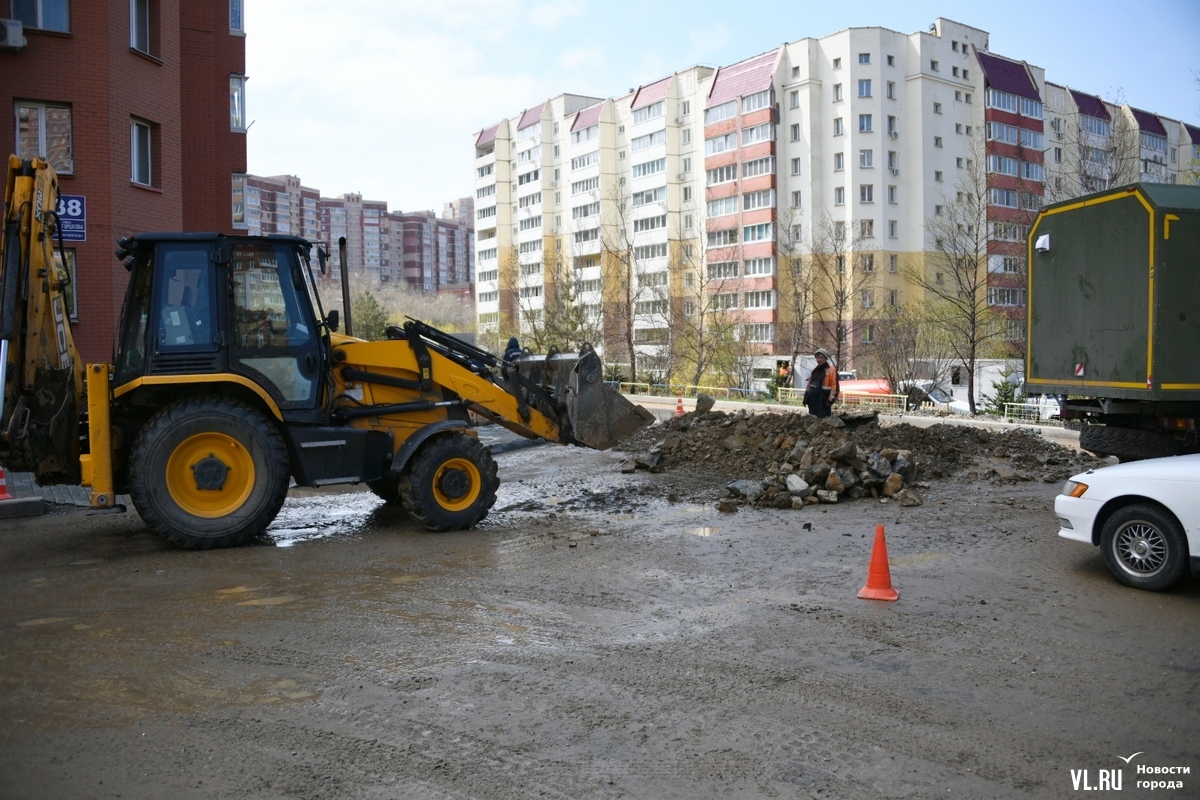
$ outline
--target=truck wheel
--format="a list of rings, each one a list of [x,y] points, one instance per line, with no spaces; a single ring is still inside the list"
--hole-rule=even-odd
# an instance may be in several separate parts
[[[1085,425],[1080,432],[1079,447],[1100,456],[1113,455],[1123,462],[1177,455],[1182,452],[1182,445],[1168,434],[1150,430],[1112,426]]]
[[[263,532],[279,511],[288,490],[289,467],[285,443],[273,423],[248,404],[225,397],[204,397],[182,400],[159,411],[140,432],[134,445],[130,465],[130,492],[133,503],[145,522],[167,538],[188,548],[204,549],[237,545]]]
[[[1156,591],[1167,588],[1184,576],[1188,558],[1188,550],[1185,538],[1178,522],[1160,506],[1148,504],[1136,504],[1122,507],[1106,520],[1101,533],[1101,545],[1108,568],[1119,581],[1135,588]]]
[[[496,464],[489,451],[476,440],[463,434],[450,434],[436,437],[422,448],[401,480],[399,487],[406,510],[427,528],[437,531],[469,529],[483,519],[495,501],[498,482]]]

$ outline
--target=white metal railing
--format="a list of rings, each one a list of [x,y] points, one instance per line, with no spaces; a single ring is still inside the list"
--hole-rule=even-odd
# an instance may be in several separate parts
[[[1035,403],[1004,403],[1004,420],[1037,423],[1047,422],[1050,414],[1056,412],[1056,407]]]
[[[843,392],[840,396],[840,402],[846,405],[853,405],[888,410],[902,411],[906,408],[907,396],[896,394],[880,394],[849,392]]]

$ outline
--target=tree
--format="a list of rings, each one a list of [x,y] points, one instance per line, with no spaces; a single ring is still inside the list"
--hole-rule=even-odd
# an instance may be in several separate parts
[[[677,368],[688,368],[691,385],[700,385],[707,374],[715,372],[729,373],[728,366],[732,363],[729,351],[738,338],[738,326],[741,319],[738,307],[737,247],[733,246],[709,247],[707,237],[697,242],[681,243],[678,269],[680,290],[672,308],[670,338]]]
[[[846,222],[832,219],[826,211],[814,226],[808,260],[808,283],[811,292],[812,342],[831,351],[840,369],[849,360],[843,356],[852,351],[848,344],[864,324],[876,315],[874,297],[875,284],[874,255],[863,251],[863,242],[875,232],[864,230],[865,221]]]
[[[897,308],[886,335],[878,338],[872,353],[875,371],[882,377],[887,378],[892,393],[902,393],[921,381],[928,381],[931,388],[943,385],[949,377],[953,353],[948,336],[933,321],[923,302],[908,304]]]
[[[380,303],[372,291],[364,290],[355,297],[352,302],[352,316],[353,332],[355,336],[370,341],[385,339],[385,330],[389,320],[388,312]]]
[[[976,389],[974,379],[977,360],[990,352],[989,348],[1000,341],[1006,331],[1003,319],[990,309],[988,287],[988,244],[989,176],[982,158],[977,156],[970,167],[960,172],[955,197],[942,196],[943,201],[926,223],[927,257],[924,263],[905,265],[905,276],[909,283],[924,291],[926,318],[944,334],[956,359],[967,367],[967,399],[972,414],[976,413]]]
[[[812,344],[812,316],[813,272],[804,253],[800,209],[793,207],[780,213],[778,222],[777,259],[779,306],[777,340],[791,355],[790,362],[794,368],[802,354],[810,352],[815,349]]]
[[[1122,93],[1118,90],[1112,100],[1103,102],[1110,120],[1089,116],[1077,110],[1063,116],[1060,124],[1056,118],[1047,128],[1048,153],[1053,155],[1045,188],[1046,201],[1052,203],[1136,182],[1141,174],[1139,131],[1134,121],[1124,108]]]

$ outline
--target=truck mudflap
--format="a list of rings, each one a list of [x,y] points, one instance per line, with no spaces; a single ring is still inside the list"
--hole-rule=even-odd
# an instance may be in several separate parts
[[[654,415],[643,407],[632,403],[615,388],[605,383],[603,379],[601,360],[590,345],[584,344],[568,378],[565,397],[572,441],[597,450],[609,449],[628,436],[656,421]]]

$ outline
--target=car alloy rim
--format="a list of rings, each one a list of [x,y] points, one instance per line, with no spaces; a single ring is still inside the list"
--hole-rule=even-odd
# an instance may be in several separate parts
[[[1167,544],[1161,533],[1152,525],[1139,521],[1124,524],[1117,532],[1114,542],[1117,557],[1129,572],[1142,576],[1150,576],[1161,570],[1166,562],[1167,554]]]

